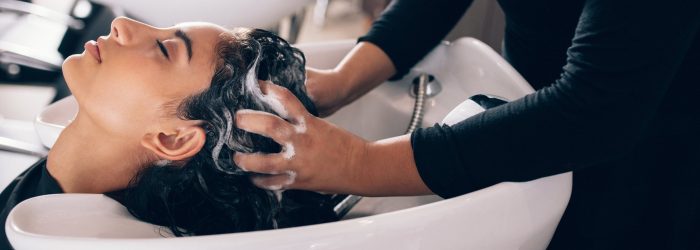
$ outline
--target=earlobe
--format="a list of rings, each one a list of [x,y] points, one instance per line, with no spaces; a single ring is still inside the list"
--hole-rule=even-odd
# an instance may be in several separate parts
[[[187,160],[197,154],[202,148],[206,140],[206,133],[201,127],[194,125],[187,126],[177,129],[174,133],[168,134],[162,132],[145,134],[141,141],[141,144],[154,153],[160,158],[175,161]]]

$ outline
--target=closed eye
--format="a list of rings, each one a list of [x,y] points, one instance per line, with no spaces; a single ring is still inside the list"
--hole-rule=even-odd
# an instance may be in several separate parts
[[[161,51],[166,58],[166,59],[170,60],[169,54],[167,49],[161,41],[156,39],[156,42]]]

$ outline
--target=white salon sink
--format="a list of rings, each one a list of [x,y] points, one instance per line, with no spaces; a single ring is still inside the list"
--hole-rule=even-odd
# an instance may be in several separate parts
[[[407,197],[365,198],[348,215],[353,218],[338,222],[286,229],[230,234],[176,238],[168,238],[162,228],[135,220],[116,202],[102,195],[84,194],[65,194],[36,197],[19,204],[8,217],[6,228],[11,243],[18,249],[298,249],[545,249],[569,201],[571,189],[571,173],[565,173],[522,183],[501,183],[484,189],[447,200],[435,196]],[[464,100],[473,95],[488,94],[513,100],[532,92],[531,88],[515,70],[496,53],[480,41],[470,38],[462,38],[451,44],[441,44],[401,81],[385,83],[364,97],[333,115],[330,120],[370,140],[400,135],[405,130],[411,115],[414,99],[408,95],[410,83],[415,76],[421,73],[429,73],[439,81],[443,90],[436,96],[427,100],[424,125],[432,125],[449,115],[446,122],[454,123],[479,111]],[[73,118],[76,103],[69,99],[48,108],[36,121],[37,129],[47,145],[52,145],[60,128]],[[299,45],[306,54],[308,65],[321,68],[333,68],[354,44],[353,40],[331,43]]]

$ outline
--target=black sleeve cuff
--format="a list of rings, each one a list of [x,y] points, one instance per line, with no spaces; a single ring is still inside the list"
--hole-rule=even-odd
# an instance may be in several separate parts
[[[455,197],[476,190],[474,186],[470,185],[466,177],[472,175],[466,167],[455,167],[455,163],[463,162],[465,156],[457,151],[459,147],[449,125],[436,125],[430,128],[420,128],[411,135],[411,142],[413,150],[414,158],[418,171],[423,181],[432,192],[444,198],[448,198]]]

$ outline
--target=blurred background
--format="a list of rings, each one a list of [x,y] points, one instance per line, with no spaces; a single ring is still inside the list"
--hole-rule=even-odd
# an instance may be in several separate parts
[[[256,27],[274,31],[292,43],[311,43],[350,39],[355,39],[368,31],[373,20],[378,17],[391,0],[210,0],[187,1],[141,0],[0,0],[0,127],[3,119],[31,121],[45,106],[70,94],[61,75],[61,62],[71,54],[82,53],[84,42],[109,33],[111,20],[117,16],[127,16],[160,27],[166,27],[183,21],[208,21],[228,27]],[[472,6],[445,40],[450,41],[463,36],[475,37],[485,42],[498,52],[500,49],[504,26],[503,14],[496,1],[475,0]]]

